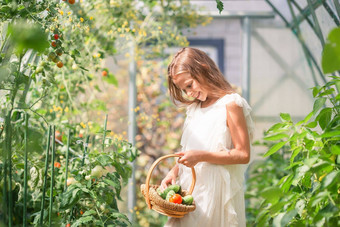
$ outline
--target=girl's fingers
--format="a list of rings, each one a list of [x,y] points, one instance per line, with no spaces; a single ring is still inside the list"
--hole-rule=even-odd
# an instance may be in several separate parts
[[[175,154],[182,156],[184,155],[184,152],[178,152],[176,153]]]

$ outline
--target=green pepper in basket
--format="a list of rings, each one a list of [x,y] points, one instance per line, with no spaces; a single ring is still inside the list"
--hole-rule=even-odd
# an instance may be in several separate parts
[[[181,190],[181,186],[179,185],[172,185],[168,186],[162,193],[159,187],[157,189],[157,193],[164,199],[166,199],[166,197],[169,191],[173,190],[175,193],[179,193],[180,195]]]
[[[182,204],[189,205],[191,205],[193,202],[193,196],[192,195],[189,195],[182,197]]]

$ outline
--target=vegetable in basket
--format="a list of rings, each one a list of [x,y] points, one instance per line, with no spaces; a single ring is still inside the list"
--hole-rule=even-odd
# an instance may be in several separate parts
[[[170,198],[176,194],[174,190],[170,190],[167,194],[166,196],[166,200],[170,202],[171,202],[170,199]]]
[[[191,205],[193,202],[193,196],[191,195],[186,195],[188,196],[184,196],[182,199],[182,204],[189,205]]]
[[[174,185],[176,184],[168,186],[162,193],[159,187],[157,189],[158,194],[164,199],[166,199],[166,197],[169,191],[173,190],[176,193],[181,193],[181,186],[179,185]]]

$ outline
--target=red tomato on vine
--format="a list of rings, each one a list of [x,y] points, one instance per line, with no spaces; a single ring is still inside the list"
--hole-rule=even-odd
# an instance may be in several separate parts
[[[63,64],[60,60],[57,64],[58,67],[61,68],[63,67]]]
[[[62,141],[62,133],[61,132],[57,130],[55,133],[55,139],[61,141]]]
[[[61,164],[59,162],[55,162],[54,165],[54,167],[59,168],[61,167]]]
[[[54,41],[52,41],[51,44],[51,46],[55,48],[57,45],[58,44]]]
[[[54,39],[57,40],[59,39],[59,35],[58,34],[54,34]]]
[[[181,195],[177,194],[174,194],[174,195],[170,197],[169,202],[180,204],[182,203],[182,199]]]
[[[75,2],[75,0],[70,0],[68,1],[70,4],[74,4]]]

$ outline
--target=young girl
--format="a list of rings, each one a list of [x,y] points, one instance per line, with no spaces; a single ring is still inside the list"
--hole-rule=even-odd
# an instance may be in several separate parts
[[[165,226],[180,227],[206,227],[211,226],[215,227],[246,226],[243,185],[244,177],[244,172],[250,159],[251,139],[253,132],[253,125],[250,115],[251,109],[245,99],[233,91],[232,87],[225,79],[216,65],[206,53],[197,49],[188,47],[180,50],[175,56],[168,68],[169,91],[174,102],[187,105],[187,115],[185,120],[181,142],[182,149],[181,156],[176,164],[162,181],[161,185],[162,189],[177,182],[183,189],[188,189],[192,181],[192,175],[190,167],[194,167],[196,174],[196,184],[192,195],[196,204],[196,210],[187,214],[182,218],[170,218]],[[192,98],[187,100],[186,95]]]

